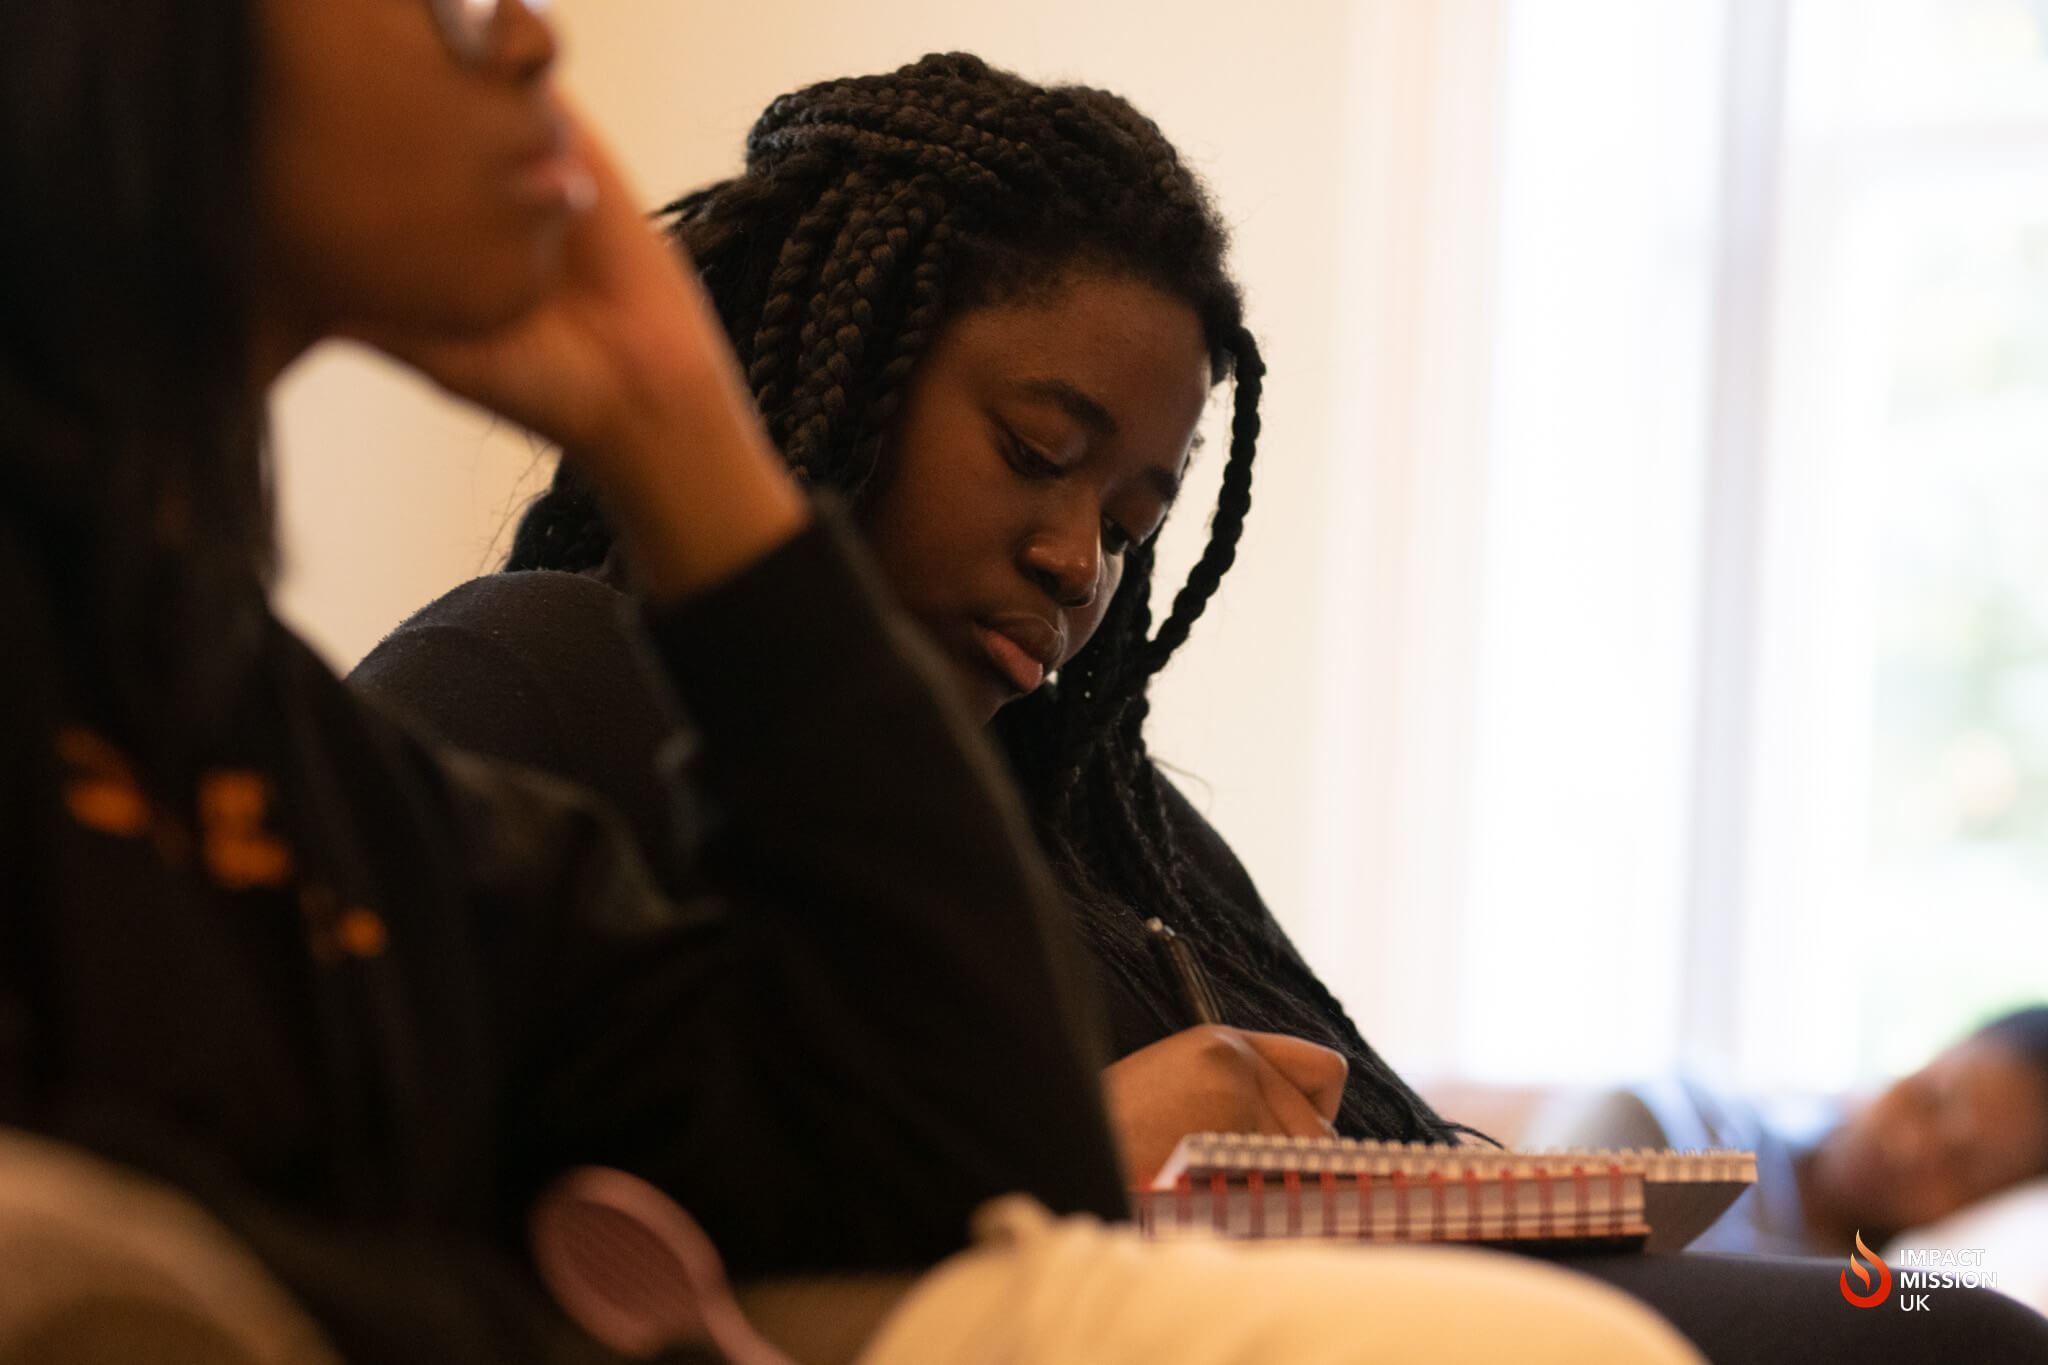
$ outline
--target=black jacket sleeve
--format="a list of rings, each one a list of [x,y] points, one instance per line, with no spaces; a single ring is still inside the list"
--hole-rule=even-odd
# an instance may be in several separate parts
[[[992,758],[944,689],[936,662],[885,597],[859,551],[828,519],[721,587],[646,622],[656,653],[703,738],[691,776],[717,817],[702,857],[710,898],[670,907],[646,896],[642,868],[615,820],[472,760],[452,759],[468,803],[479,895],[514,922],[550,926],[524,963],[508,956],[501,993],[525,1072],[514,1077],[520,1150],[531,1174],[590,1159],[635,1170],[671,1190],[707,1227],[736,1275],[815,1269],[924,1266],[964,1245],[970,1210],[995,1194],[1027,1190],[1056,1210],[1120,1216],[1126,1206],[1098,1091],[1099,1050],[1056,892]]]

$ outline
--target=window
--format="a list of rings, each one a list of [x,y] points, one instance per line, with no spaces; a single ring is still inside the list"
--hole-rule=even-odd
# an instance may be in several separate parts
[[[1440,384],[1438,427],[1461,420],[1472,435],[1455,502],[1416,503],[1386,528],[1416,541],[1402,569],[1411,581],[1465,584],[1461,617],[1390,614],[1365,723],[1390,726],[1401,742],[1354,759],[1355,812],[1389,812],[1432,865],[1362,875],[1366,947],[1336,974],[1373,1035],[1401,1062],[1494,1079],[1601,1079],[1688,1067],[1743,1085],[1834,1088],[1911,1065],[1986,1014],[2048,993],[2048,0],[1508,0],[1487,39],[1497,70],[1494,154],[1464,158],[1492,231],[1468,232],[1462,275],[1477,355],[1459,384]],[[1443,453],[1390,428],[1376,453],[1416,482],[1443,477]]]
[[[1992,1010],[2048,995],[2048,5],[2012,0],[1822,0],[1795,6],[1789,51],[1772,405],[1751,819],[1757,853],[1745,919],[1749,1009],[1738,1053],[1747,1071],[1789,1081],[1836,1081],[1908,1067]],[[1803,1007],[1768,998],[1803,989]],[[1775,943],[1797,950],[1772,962]]]

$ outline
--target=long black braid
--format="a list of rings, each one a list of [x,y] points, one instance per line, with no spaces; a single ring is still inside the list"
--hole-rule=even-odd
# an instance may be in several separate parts
[[[1081,910],[1081,925],[1100,961],[1150,1017],[1120,1024],[1121,1053],[1190,1023],[1151,954],[1142,920],[1157,914],[1197,944],[1230,1023],[1327,1041],[1349,1055],[1354,1070],[1339,1125],[1353,1134],[1441,1139],[1453,1132],[1385,1065],[1273,927],[1248,923],[1178,843],[1168,792],[1146,750],[1147,685],[1183,642],[1233,561],[1248,507],[1264,367],[1224,261],[1226,235],[1200,184],[1155,125],[1116,96],[1084,87],[1041,88],[965,54],[936,55],[886,75],[824,82],[775,101],[749,133],[745,174],[681,198],[663,211],[701,269],[773,439],[802,478],[842,493],[855,507],[887,477],[886,442],[917,365],[944,324],[972,308],[1053,288],[1065,267],[1082,264],[1138,279],[1190,304],[1202,322],[1215,378],[1235,379],[1231,442],[1207,545],[1156,632],[1151,629],[1151,546],[1128,551],[1121,585],[1094,637],[1049,686],[1001,710],[992,729],[1009,756],[1048,852]],[[566,467],[522,520],[508,567],[584,570],[604,561],[612,540],[593,498]]]

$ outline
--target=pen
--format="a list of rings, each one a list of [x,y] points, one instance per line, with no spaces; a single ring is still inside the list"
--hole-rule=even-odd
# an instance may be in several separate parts
[[[1178,986],[1184,1003],[1196,1024],[1211,1025],[1222,1023],[1221,1013],[1212,990],[1187,941],[1155,916],[1146,921],[1145,927],[1156,951]]]

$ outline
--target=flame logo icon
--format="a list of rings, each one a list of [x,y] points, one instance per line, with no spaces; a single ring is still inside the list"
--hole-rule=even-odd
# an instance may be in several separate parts
[[[1845,1300],[1851,1305],[1864,1308],[1876,1306],[1886,1298],[1892,1288],[1892,1274],[1887,1264],[1862,1242],[1859,1229],[1854,1238],[1855,1251],[1849,1257],[1849,1267],[1840,1273],[1840,1287]],[[1850,1288],[1850,1274],[1851,1270],[1863,1284],[1866,1292],[1859,1294]],[[1872,1272],[1862,1262],[1867,1259],[1876,1272],[1874,1289]]]

